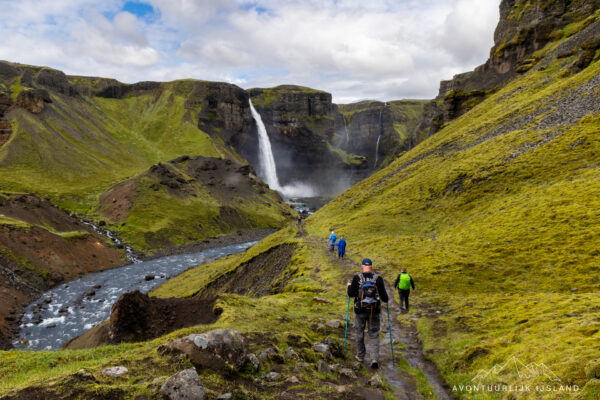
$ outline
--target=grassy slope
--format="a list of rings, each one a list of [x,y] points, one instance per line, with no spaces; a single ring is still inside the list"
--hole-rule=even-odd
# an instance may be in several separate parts
[[[600,137],[599,133],[600,115],[588,115],[572,126],[567,127],[551,141],[545,136],[556,131],[536,129],[540,117],[521,128],[484,140],[484,135],[538,109],[581,85],[600,73],[600,63],[596,62],[579,74],[567,77],[560,67],[573,59],[553,63],[544,71],[530,71],[381,171],[352,188],[328,204],[308,220],[308,231],[324,237],[332,226],[349,240],[349,255],[356,260],[368,255],[388,280],[392,280],[403,265],[410,269],[420,289],[414,298],[422,305],[433,303],[442,312],[439,318],[421,318],[420,327],[426,347],[450,384],[468,384],[478,371],[506,361],[513,354],[525,362],[544,362],[567,384],[585,385],[588,380],[583,369],[587,362],[600,357],[600,301],[598,297],[600,231]],[[586,390],[590,399],[599,394],[592,381]],[[491,395],[459,393],[460,398],[486,398]],[[508,383],[524,382],[514,375],[503,376]],[[545,393],[544,398],[564,397],[562,393]],[[538,382],[532,378],[524,383]]]
[[[10,140],[0,151],[0,181],[4,191],[33,191],[51,197],[56,203],[80,202],[95,203],[97,195],[116,183],[141,172],[156,162],[169,160],[183,154],[214,156],[222,155],[207,135],[197,129],[190,114],[184,108],[186,93],[173,85],[168,85],[158,98],[154,93],[146,93],[121,99],[107,99],[94,97],[76,98],[52,95],[53,103],[47,105],[43,119],[20,109],[12,117],[14,131]]]
[[[168,376],[190,366],[187,360],[158,355],[156,349],[170,339],[193,333],[199,333],[219,328],[233,328],[245,334],[250,340],[250,350],[257,353],[268,347],[274,347],[283,357],[290,335],[296,335],[308,343],[317,342],[327,336],[336,338],[341,345],[343,338],[343,329],[332,330],[315,329],[315,324],[335,318],[343,320],[346,306],[343,283],[350,278],[352,271],[345,271],[334,264],[322,244],[310,239],[296,238],[296,227],[289,227],[270,236],[245,252],[193,268],[155,289],[151,294],[158,297],[188,297],[200,292],[206,284],[256,256],[282,243],[294,244],[296,249],[286,272],[292,275],[282,293],[258,298],[228,294],[219,299],[216,306],[223,310],[220,319],[214,324],[187,328],[148,342],[106,346],[88,350],[75,350],[48,352],[29,352],[13,351],[0,353],[0,395],[22,388],[41,385],[65,392],[72,390],[66,377],[84,367],[101,380],[96,384],[77,384],[72,386],[88,393],[108,393],[115,390],[122,390],[130,397],[143,394],[153,395]],[[329,382],[336,382],[339,378],[338,373],[317,373],[315,365],[319,357],[311,348],[294,347],[311,365],[309,369],[293,371],[295,361],[289,360],[279,367],[284,377],[295,375],[302,381],[296,385],[284,385],[288,391],[298,391],[298,398],[336,398],[335,390]],[[253,383],[255,378],[269,371],[276,365],[272,362],[262,362],[260,371],[256,373],[245,372],[232,381],[213,371],[206,369],[199,372],[202,382],[215,394],[242,388],[250,398],[278,399],[283,388],[279,385],[273,389],[257,388]],[[100,379],[99,371],[113,365],[124,365],[131,369],[125,380]],[[315,295],[325,299],[330,303],[317,303],[312,300]],[[431,391],[423,385],[423,394]]]
[[[0,149],[0,190],[7,192],[34,192],[69,210],[97,215],[98,195],[116,184],[141,173],[157,162],[169,160],[184,154],[239,159],[238,155],[216,138],[212,138],[197,128],[195,121],[199,106],[190,109],[184,104],[195,82],[187,80],[162,84],[160,89],[128,94],[124,99],[109,99],[97,97],[70,97],[52,94],[52,104],[47,104],[43,114],[38,116],[17,108],[11,116],[14,132],[8,143]],[[132,228],[128,225],[110,227],[119,231],[141,249],[147,249],[149,245],[138,232],[140,227],[172,228],[185,218],[180,213],[183,200],[166,195],[162,196],[149,190],[137,192],[139,203],[135,205]],[[256,204],[245,204],[245,211],[251,207],[268,216],[268,220],[260,227],[273,227],[273,210]],[[218,229],[214,229],[200,237],[185,235],[175,238],[174,243],[178,244],[224,233]],[[211,211],[198,203],[199,210]],[[194,201],[187,201],[189,209]]]
[[[183,195],[176,195],[163,185],[156,191],[150,187],[158,184],[158,179],[146,173],[135,178],[135,198],[132,209],[124,222],[126,229],[118,224],[112,225],[122,232],[123,239],[140,249],[151,252],[153,248],[175,246],[197,241],[210,237],[257,229],[278,228],[285,224],[292,210],[287,204],[283,203],[277,193],[266,190],[261,195],[258,187],[254,192],[241,195],[233,190],[227,197],[214,195],[208,187],[197,181],[185,186],[190,192]],[[237,222],[227,223],[220,218],[220,209],[223,205],[235,209],[239,217]],[[168,164],[170,168],[180,176],[189,179],[184,166],[180,164]]]

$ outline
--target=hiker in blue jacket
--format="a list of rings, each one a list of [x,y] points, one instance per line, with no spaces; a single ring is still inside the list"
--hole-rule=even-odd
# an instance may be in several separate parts
[[[342,237],[340,237],[340,238],[336,245],[337,245],[338,249],[338,258],[343,258],[345,254],[346,242],[344,238]]]
[[[332,252],[334,251],[337,238],[337,237],[334,232],[335,231],[332,231],[329,239],[330,245],[330,249]]]

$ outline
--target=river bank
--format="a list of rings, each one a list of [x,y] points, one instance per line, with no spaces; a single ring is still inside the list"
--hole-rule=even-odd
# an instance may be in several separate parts
[[[87,275],[79,279],[62,284],[44,293],[35,301],[27,306],[21,322],[18,340],[13,340],[13,346],[18,349],[41,350],[51,350],[58,349],[67,341],[83,333],[108,318],[113,304],[125,293],[136,291],[145,293],[191,267],[228,255],[240,252],[257,243],[255,241],[202,250],[197,252],[163,257]]]
[[[12,348],[28,347],[30,339],[26,337],[19,338],[20,326],[27,308],[34,302],[39,310],[46,306],[44,292],[56,288],[60,285],[67,285],[72,281],[90,275],[82,272],[71,279],[56,282],[56,284],[41,288],[34,287],[18,279],[14,274],[10,274],[11,270],[1,265],[0,274],[5,282],[11,283],[11,287],[2,288],[2,293],[9,301],[2,301],[1,307],[4,312],[0,321],[0,350],[8,350]],[[169,249],[163,249],[151,256],[139,256],[140,261],[151,261],[163,257],[199,252],[231,245],[257,241],[269,235],[273,230],[267,229],[238,233],[240,234],[209,238],[200,242],[192,243]],[[99,266],[91,272],[95,273],[128,266],[122,263],[115,265],[109,265],[106,269]],[[55,318],[59,318],[63,315],[57,314]],[[25,343],[17,343],[21,341]]]

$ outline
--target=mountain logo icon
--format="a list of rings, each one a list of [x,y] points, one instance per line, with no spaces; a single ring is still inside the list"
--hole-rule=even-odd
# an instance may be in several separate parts
[[[516,372],[519,378],[528,379],[538,377],[545,377],[551,381],[557,382],[561,382],[561,379],[548,367],[543,363],[537,363],[533,362],[528,364],[524,363],[513,355],[510,359],[503,364],[495,364],[490,370],[481,369],[471,381],[474,382],[481,382],[489,377],[499,376],[506,373]]]

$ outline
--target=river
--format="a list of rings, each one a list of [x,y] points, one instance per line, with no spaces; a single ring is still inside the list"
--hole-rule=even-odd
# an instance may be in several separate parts
[[[16,349],[40,350],[58,350],[66,341],[83,333],[109,317],[112,306],[122,294],[136,290],[146,293],[171,278],[190,268],[224,256],[245,251],[257,241],[230,245],[187,254],[167,256],[87,275],[77,280],[67,282],[48,291],[27,307],[21,322],[19,338],[12,343]]]

